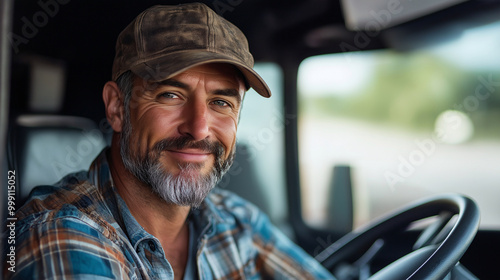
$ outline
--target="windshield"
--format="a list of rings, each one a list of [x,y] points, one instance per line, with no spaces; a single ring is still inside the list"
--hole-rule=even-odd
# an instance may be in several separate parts
[[[389,50],[344,53],[312,57],[303,61],[299,69],[298,85],[299,95],[299,149],[301,184],[303,200],[303,218],[312,226],[325,227],[329,224],[327,199],[334,166],[349,165],[352,171],[355,227],[398,207],[419,198],[438,193],[456,192],[468,195],[479,203],[482,217],[481,228],[500,228],[500,205],[497,201],[500,193],[500,85],[500,22],[487,25],[469,29],[453,40],[412,51],[400,52]]]

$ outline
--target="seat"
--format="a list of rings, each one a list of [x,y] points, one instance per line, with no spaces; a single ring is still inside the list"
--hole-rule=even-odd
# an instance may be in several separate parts
[[[245,157],[244,151],[248,151],[247,143],[238,142],[236,146],[235,156],[233,164],[218,184],[217,187],[231,191],[256,205],[260,209],[270,216],[271,213],[270,202],[263,189],[263,184],[258,179],[257,172],[255,168],[255,162]]]
[[[54,115],[22,115],[17,117],[9,133],[8,147],[9,155],[9,166],[16,171],[18,184],[17,191],[18,200],[24,203],[30,192],[36,185],[52,184],[56,182],[67,173],[87,169],[92,161],[105,146],[107,142],[104,135],[93,121],[82,117]]]

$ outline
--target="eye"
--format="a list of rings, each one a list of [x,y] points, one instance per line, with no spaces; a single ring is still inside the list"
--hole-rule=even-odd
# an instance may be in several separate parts
[[[213,103],[211,104],[221,107],[225,107],[232,108],[231,104],[229,102],[222,100],[215,100],[211,102]]]
[[[178,99],[180,97],[176,94],[171,92],[164,92],[160,94],[159,93],[158,98],[174,99]]]

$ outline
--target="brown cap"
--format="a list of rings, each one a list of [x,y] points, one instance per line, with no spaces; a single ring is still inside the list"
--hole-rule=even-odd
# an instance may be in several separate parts
[[[237,67],[245,77],[247,84],[264,97],[270,97],[271,93],[266,83],[253,69],[254,61],[249,49],[247,40],[243,33],[234,25],[217,14],[203,3],[192,3],[174,6],[154,6],[144,11],[131,22],[119,35],[116,46],[116,54],[113,65],[112,79],[116,81],[119,76],[129,70],[147,80],[158,81],[167,79],[195,66],[208,63],[228,63]]]

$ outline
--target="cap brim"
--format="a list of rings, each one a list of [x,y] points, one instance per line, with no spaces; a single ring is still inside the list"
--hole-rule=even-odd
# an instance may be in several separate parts
[[[236,60],[222,54],[205,51],[195,50],[187,50],[171,53],[153,59],[149,59],[146,61],[140,61],[131,67],[131,71],[144,79],[155,81],[165,80],[183,72],[192,67],[209,63],[227,63],[236,66],[241,72],[247,81],[250,87],[262,96],[267,98],[271,96],[271,91],[260,75],[251,68]]]

